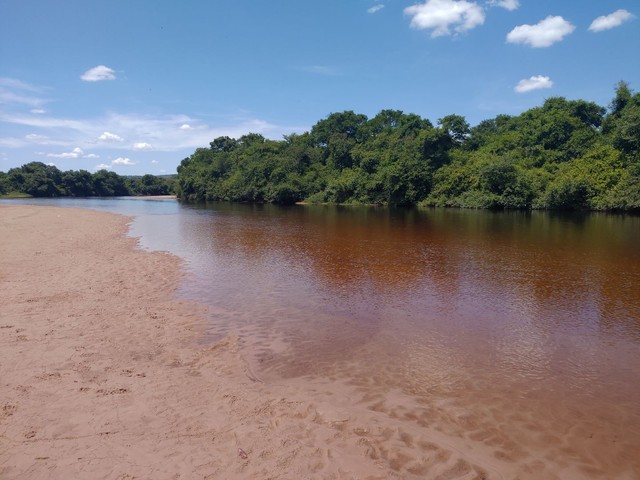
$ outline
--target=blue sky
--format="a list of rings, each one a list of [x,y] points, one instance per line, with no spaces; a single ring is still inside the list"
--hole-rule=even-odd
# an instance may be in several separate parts
[[[472,125],[502,113],[516,115],[554,96],[585,99],[607,106],[619,80],[626,80],[634,91],[640,90],[640,5],[637,0],[588,1],[480,0],[278,0],[98,1],[0,0],[0,169],[4,171],[31,161],[51,162],[63,170],[108,168],[120,174],[173,173],[180,160],[220,135],[238,136],[252,131],[276,139],[293,132],[303,132],[333,111],[353,110],[371,117],[386,107],[420,115],[434,122],[451,113],[465,116]]]

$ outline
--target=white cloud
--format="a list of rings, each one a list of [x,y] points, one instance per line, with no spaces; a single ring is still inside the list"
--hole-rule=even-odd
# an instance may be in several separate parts
[[[116,134],[111,133],[107,131],[105,131],[97,138],[102,141],[113,142],[123,142],[124,140],[123,138]]]
[[[44,93],[47,89],[43,87],[35,86],[14,78],[0,77],[0,103],[9,104],[15,103],[29,106],[38,111],[43,103],[47,102],[47,100],[37,95]]]
[[[43,104],[50,100],[38,96],[44,93],[48,88],[32,85],[13,78],[4,77],[0,77],[0,104],[18,104],[30,106],[36,111],[40,109]]]
[[[134,143],[132,147],[134,151],[150,150],[154,148],[151,144],[144,142],[140,142],[138,143]]]
[[[519,8],[520,4],[518,0],[491,0],[487,3],[491,6],[495,6],[500,7],[506,9],[510,11],[517,10],[515,9]]]
[[[83,130],[87,125],[82,121],[60,118],[51,117],[4,114],[0,112],[0,121],[8,123],[23,125],[34,127],[54,129],[57,128],[77,130]]]
[[[49,138],[45,135],[37,134],[29,134],[24,136],[27,140],[36,142],[41,143],[45,142]]]
[[[385,5],[381,4],[378,4],[367,9],[367,12],[370,14],[376,13],[377,12],[384,8]]]
[[[115,132],[119,132],[118,138],[131,138],[144,139],[153,146],[153,152],[169,152],[208,146],[212,139],[222,136],[236,138],[250,132],[259,133],[268,138],[280,139],[284,134],[300,133],[309,129],[307,125],[276,125],[260,119],[248,118],[243,114],[222,118],[219,126],[209,126],[190,116],[179,114],[175,115],[153,116],[130,113],[125,114],[113,113],[97,117],[69,118],[41,115],[11,113],[0,111],[0,121],[8,124],[29,127],[30,132],[49,136],[48,145],[58,145],[70,150],[76,146],[90,151],[105,148],[129,151],[133,145],[124,141],[105,141],[100,139],[104,134],[106,139]],[[19,139],[5,140],[3,145],[14,148],[30,144],[23,137]]]
[[[52,162],[48,162],[46,165],[54,167],[56,167],[56,164]]]
[[[542,89],[547,89],[553,87],[553,81],[547,76],[537,75],[529,78],[520,80],[518,84],[514,89],[517,93],[524,93],[535,90]]]
[[[48,89],[43,87],[32,85],[17,79],[6,77],[0,77],[0,87],[4,87],[9,88],[16,90],[22,90],[31,92],[36,93],[41,93]]]
[[[49,136],[35,133],[31,133],[24,136],[24,139],[29,142],[34,143],[40,145],[55,145],[65,147],[69,146],[69,142],[62,141],[56,140],[52,140]]]
[[[560,16],[549,16],[537,24],[533,25],[526,24],[515,27],[507,36],[507,43],[520,43],[527,44],[535,48],[549,47],[553,44],[562,40],[564,36],[568,35],[574,31],[576,27]]]
[[[111,169],[111,166],[107,164],[102,163],[95,166],[94,169],[95,170]]]
[[[46,156],[51,158],[74,159],[83,158],[92,159],[99,158],[99,155],[93,154],[94,153],[89,154],[85,154],[83,150],[78,146],[69,152],[57,153],[47,153]],[[46,142],[40,142],[43,143],[48,143]]]
[[[80,78],[84,81],[89,81],[91,82],[109,80],[115,80],[116,78],[114,70],[104,65],[100,65],[95,67],[88,70],[82,74]]]
[[[152,159],[151,164],[158,164],[159,162],[157,160],[153,160]]]
[[[411,6],[404,9],[404,13],[412,17],[410,24],[411,27],[417,29],[428,29],[432,30],[431,37],[437,37],[451,34],[450,30],[453,26],[456,33],[461,33],[483,24],[485,19],[485,14],[483,8],[474,2],[469,2],[465,0],[428,0],[424,3]]]
[[[589,27],[589,31],[595,32],[599,32],[611,29],[621,25],[621,24],[634,18],[634,15],[628,11],[623,9],[620,9],[608,15],[599,17],[594,20]]]
[[[81,158],[84,154],[83,150],[81,148],[77,147],[70,152],[65,152],[57,154],[53,153],[49,153],[46,155],[47,157],[58,158],[63,158],[67,159],[72,158]]]
[[[21,93],[17,93],[6,89],[0,86],[0,104],[21,104],[36,108],[46,102],[46,100],[30,95],[25,95]]]
[[[136,164],[136,162],[133,162],[130,158],[119,157],[117,158],[111,162],[111,165],[126,166],[132,166]]]
[[[38,114],[45,114],[46,112],[46,110],[38,108],[30,109],[31,113]]]
[[[20,139],[13,137],[3,137],[5,138],[0,138],[0,146],[2,147],[13,148],[19,148],[23,147],[28,144],[22,139]]]

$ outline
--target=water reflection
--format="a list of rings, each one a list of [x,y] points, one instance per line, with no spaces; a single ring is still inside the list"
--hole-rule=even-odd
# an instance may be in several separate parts
[[[487,311],[493,320],[515,315],[555,321],[557,325],[575,322],[584,326],[585,318],[602,325],[618,324],[632,334],[638,334],[638,270],[630,267],[640,262],[637,242],[640,225],[637,218],[591,215],[576,225],[563,218],[541,213],[501,213],[433,210],[429,211],[317,207],[278,208],[271,206],[217,205],[211,206],[209,217],[189,232],[189,241],[196,250],[239,263],[246,269],[240,275],[266,270],[281,283],[296,290],[308,285],[334,301],[351,303],[363,296],[366,303],[414,303],[437,313],[441,307],[450,312],[452,303],[460,314]]]

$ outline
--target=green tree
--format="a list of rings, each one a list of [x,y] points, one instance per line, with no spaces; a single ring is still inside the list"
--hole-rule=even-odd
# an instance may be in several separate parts
[[[94,191],[96,196],[125,196],[130,194],[124,179],[115,173],[103,169],[97,172],[93,175]]]
[[[210,146],[211,150],[218,152],[229,152],[233,150],[238,146],[238,142],[234,139],[227,136],[223,136],[217,138],[210,142]]]
[[[443,130],[448,134],[452,141],[458,144],[462,144],[470,133],[470,127],[465,118],[463,116],[453,115],[448,115],[438,120],[438,123]]]
[[[79,197],[89,197],[95,195],[93,177],[91,173],[85,170],[81,170],[77,171],[67,171],[62,174],[62,184],[68,195]]]
[[[613,126],[611,134],[614,146],[631,157],[638,159],[640,152],[640,94],[636,94],[632,98],[621,111]]]
[[[7,182],[10,186],[12,191],[24,193],[37,197],[50,197],[64,195],[65,192],[61,185],[62,173],[54,165],[47,165],[41,162],[30,162],[20,167],[11,169],[7,172]]]

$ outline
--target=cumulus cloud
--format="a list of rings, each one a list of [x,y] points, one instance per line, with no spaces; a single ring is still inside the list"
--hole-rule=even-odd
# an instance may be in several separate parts
[[[634,18],[634,15],[628,11],[623,9],[620,9],[610,14],[605,16],[597,17],[591,24],[589,27],[589,31],[595,32],[599,32],[611,29],[617,27],[626,22]]]
[[[185,123],[186,124],[182,124],[179,128],[181,130],[190,130],[194,128],[190,125]]]
[[[369,14],[373,14],[379,11],[384,8],[385,5],[381,4],[378,4],[367,9],[367,11]]]
[[[527,44],[535,48],[539,48],[548,47],[557,42],[561,41],[565,36],[570,34],[575,30],[575,26],[560,16],[549,16],[535,25],[530,25],[526,24],[515,27],[507,36],[507,43],[518,43]]]
[[[123,142],[124,140],[123,138],[116,134],[114,134],[106,131],[97,138],[102,141],[113,142]]]
[[[83,150],[81,148],[77,147],[70,152],[56,153],[49,153],[46,155],[47,157],[60,158],[68,159],[73,158],[81,158],[84,154]]]
[[[136,162],[133,162],[130,158],[119,157],[117,158],[111,162],[111,165],[124,166],[132,166],[136,164]]]
[[[36,114],[45,114],[46,112],[46,110],[39,108],[33,108],[35,109],[31,109],[30,112]]]
[[[520,5],[518,0],[491,0],[488,2],[490,6],[495,6],[500,7],[506,9],[510,11],[516,10]]]
[[[552,88],[554,82],[547,76],[538,75],[536,76],[532,76],[529,78],[520,80],[518,84],[514,89],[517,93],[524,93],[535,90]]]
[[[111,80],[115,80],[116,78],[114,70],[104,65],[99,65],[88,70],[81,75],[81,80],[86,81],[94,82],[98,81]]]
[[[102,163],[95,166],[94,169],[95,170],[111,169],[111,166],[107,164]]]
[[[89,154],[85,154],[83,150],[78,146],[69,152],[55,153],[47,153],[46,156],[52,158],[72,159],[85,158],[91,159],[94,158],[99,158],[99,156],[93,153]]]
[[[461,33],[472,29],[484,23],[485,17],[484,9],[476,3],[463,0],[428,0],[424,3],[411,6],[404,9],[404,13],[412,17],[410,24],[411,28],[432,30],[431,37],[437,37],[451,34],[451,27],[457,33]]]
[[[134,143],[132,147],[134,151],[150,150],[154,147],[150,144],[145,142],[141,142],[137,143]]]
[[[157,160],[153,160],[152,159],[151,164],[158,164],[159,162]]]

